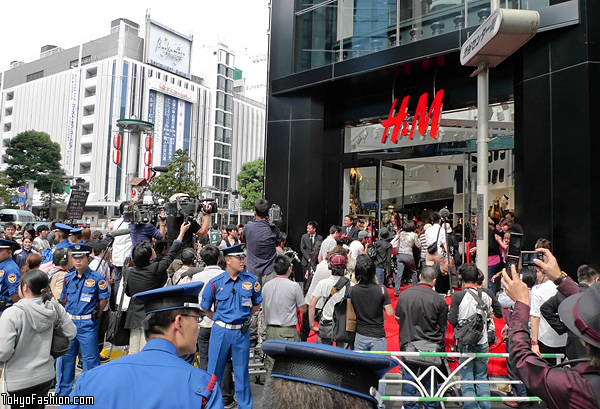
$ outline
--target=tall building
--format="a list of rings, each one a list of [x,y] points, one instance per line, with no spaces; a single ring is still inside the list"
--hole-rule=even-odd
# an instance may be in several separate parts
[[[426,221],[432,213],[447,205],[453,215],[453,225],[470,222],[476,213],[497,215],[502,205],[516,212],[517,221],[525,228],[524,248],[530,251],[539,236],[550,239],[565,271],[575,271],[579,263],[600,262],[594,229],[600,217],[595,207],[599,193],[594,168],[595,137],[594,132],[595,93],[598,84],[600,27],[595,23],[599,4],[590,0],[501,1],[500,7],[538,10],[540,19],[537,35],[497,67],[489,69],[489,157],[477,157],[477,79],[471,76],[475,68],[461,65],[461,48],[480,25],[494,21],[489,1],[432,0],[423,2],[371,0],[321,2],[283,0],[271,2],[271,17],[265,181],[266,198],[282,207],[285,225],[292,248],[298,244],[307,220],[316,220],[321,227],[340,223],[347,212],[378,226],[386,222],[390,212],[398,212],[404,220],[416,217]],[[476,196],[476,169],[488,162],[489,203]],[[438,129],[431,118],[439,119]]]
[[[203,60],[193,47],[193,39],[147,18],[143,39],[137,23],[124,19],[114,20],[106,36],[66,49],[54,46],[43,46],[39,59],[29,62],[15,62],[0,76],[0,120],[3,144],[20,132],[31,129],[47,132],[62,148],[62,164],[67,175],[85,179],[84,188],[90,192],[84,215],[96,221],[115,216],[119,202],[131,198],[131,187],[126,183],[134,177],[143,177],[146,165],[165,166],[177,149],[187,149],[196,169],[198,179],[222,192],[230,189],[232,146],[249,134],[234,135],[233,128],[234,99],[233,86],[234,54],[221,44],[213,60]],[[118,128],[117,120],[143,120],[153,124],[153,129]],[[113,163],[114,141],[116,134],[121,134],[120,160],[118,164]],[[153,139],[151,155],[146,154],[147,134]],[[3,145],[0,166],[5,166],[5,149]],[[264,110],[256,106],[257,115],[264,117]],[[265,138],[252,136],[253,141],[260,143]],[[264,136],[264,128],[252,130]]]

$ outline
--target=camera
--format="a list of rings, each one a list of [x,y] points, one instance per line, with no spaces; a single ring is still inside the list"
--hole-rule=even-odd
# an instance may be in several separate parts
[[[276,204],[272,204],[271,208],[269,210],[268,215],[268,219],[269,225],[278,227],[281,225],[282,217],[282,212],[280,207]]]
[[[509,256],[519,257],[521,253],[522,242],[523,236],[521,233],[511,233],[510,238],[507,254]]]
[[[157,222],[160,211],[164,209],[164,207],[153,204],[133,204],[128,210],[123,212],[123,220],[130,224],[138,225]]]
[[[168,213],[174,217],[182,217],[186,219],[186,221],[190,221],[195,218],[195,217],[198,212],[202,211],[208,214],[215,213],[219,210],[214,199],[205,199],[196,197],[184,196],[180,196],[173,201],[166,204],[166,209]]]
[[[535,265],[534,263],[534,259],[544,260],[544,253],[540,252],[530,251],[523,251],[521,252],[522,264],[524,266],[528,266]]]

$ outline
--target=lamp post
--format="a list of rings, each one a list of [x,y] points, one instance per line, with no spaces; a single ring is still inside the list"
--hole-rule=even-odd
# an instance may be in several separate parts
[[[53,220],[52,215],[53,193],[54,184],[58,181],[64,181],[75,180],[76,184],[85,182],[85,179],[78,177],[63,177],[59,179],[55,179],[51,184],[50,200],[48,214],[48,218],[51,220],[49,221]]]

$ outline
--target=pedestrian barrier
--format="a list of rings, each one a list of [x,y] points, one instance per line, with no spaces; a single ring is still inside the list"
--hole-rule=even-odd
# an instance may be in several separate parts
[[[382,396],[382,401],[441,402],[466,402],[476,401],[527,402],[538,402],[542,400],[538,397],[498,396],[481,397],[445,396],[451,389],[462,384],[523,384],[517,380],[513,381],[505,379],[481,381],[452,379],[458,376],[462,368],[476,358],[508,358],[509,353],[491,353],[427,352],[387,351],[360,351],[366,354],[383,355],[390,356],[398,360],[402,368],[411,374],[414,380],[381,379],[380,384],[410,384],[415,387],[419,396]],[[409,368],[400,357],[418,357],[467,358],[452,371],[448,370],[448,376],[437,366],[424,367],[419,377]],[[555,358],[559,362],[564,358],[564,354],[542,354],[542,358]],[[434,389],[435,376],[440,376],[443,381],[432,395],[429,391]],[[429,389],[424,383],[429,375]]]

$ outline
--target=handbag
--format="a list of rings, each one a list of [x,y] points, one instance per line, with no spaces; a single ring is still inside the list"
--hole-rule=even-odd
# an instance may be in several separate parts
[[[62,326],[62,321],[59,314],[56,310],[56,304],[54,304],[53,307],[57,314],[57,319],[54,324],[50,354],[55,359],[57,359],[65,354],[68,350],[70,345],[70,341],[63,331]],[[58,303],[55,300],[54,303]]]
[[[435,254],[438,252],[438,245],[437,245],[439,237],[442,227],[440,226],[439,230],[438,228],[438,233],[436,239],[434,243],[428,246],[427,250],[428,254],[434,255]]]
[[[422,340],[416,340],[418,341],[409,342],[405,347],[404,351],[409,352],[438,352],[438,344],[430,341]],[[419,356],[406,356],[402,358],[409,364],[421,366],[441,366],[442,364],[441,357]]]
[[[128,268],[125,268],[123,275],[123,288],[119,302],[116,307],[116,311],[109,311],[109,319],[108,326],[105,338],[107,342],[108,342],[115,346],[125,346],[129,344],[130,333],[130,329],[125,328],[126,317],[127,311],[122,311],[122,307],[127,283],[127,277],[126,275]]]
[[[8,391],[6,382],[5,377],[6,362],[3,362],[2,368],[2,372],[0,376],[0,409],[11,409],[11,405],[7,405],[3,403],[5,401],[4,397],[8,395]]]

